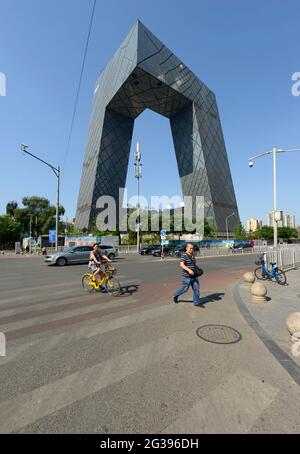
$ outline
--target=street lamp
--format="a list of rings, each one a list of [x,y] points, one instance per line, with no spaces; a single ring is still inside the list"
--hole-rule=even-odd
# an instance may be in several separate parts
[[[58,166],[57,168],[33,154],[28,151],[27,150],[29,146],[24,144],[21,144],[21,151],[25,153],[38,160],[46,165],[51,168],[57,178],[57,193],[56,214],[56,251],[58,251],[58,234],[59,214],[59,206],[60,186],[60,167]]]
[[[139,252],[140,240],[140,205],[139,201],[140,191],[140,180],[142,177],[142,171],[141,156],[140,145],[138,141],[137,143],[137,147],[135,157],[135,161],[134,165],[135,171],[135,177],[137,180],[137,252]]]
[[[277,153],[288,152],[295,152],[300,151],[300,148],[290,149],[280,149],[275,146],[272,150],[262,153],[253,157],[248,160],[248,164],[250,168],[252,168],[254,164],[254,160],[263,156],[271,154],[273,155],[273,181],[274,201],[273,220],[274,228],[274,247],[277,247],[278,228],[277,223],[278,219],[277,208],[277,186],[276,163],[276,155]]]
[[[32,251],[32,238],[31,240],[32,234],[32,216],[30,213],[30,221],[29,228],[30,232],[29,233],[30,237],[29,248],[29,252],[31,255]]]
[[[228,220],[231,216],[235,216],[235,215],[234,211],[233,213],[227,216],[226,219],[226,226],[227,238],[227,242],[229,241],[229,237],[228,226]]]

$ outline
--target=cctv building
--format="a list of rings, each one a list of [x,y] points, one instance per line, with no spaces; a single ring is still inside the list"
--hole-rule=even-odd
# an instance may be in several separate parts
[[[95,86],[93,104],[82,174],[76,216],[76,226],[80,228],[90,228],[97,214],[97,199],[102,196],[112,196],[119,205],[119,188],[125,187],[131,142],[135,118],[148,108],[168,118],[170,122],[183,196],[192,196],[193,201],[198,196],[204,196],[205,216],[216,224],[218,235],[224,235],[226,231],[226,217],[234,213],[228,220],[229,232],[240,221],[215,95],[201,80],[139,21],[133,27],[98,79]]]

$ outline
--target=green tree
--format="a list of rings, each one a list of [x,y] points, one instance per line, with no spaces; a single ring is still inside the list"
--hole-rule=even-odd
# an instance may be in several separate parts
[[[56,222],[56,207],[50,204],[49,200],[45,198],[36,196],[24,197],[22,201],[24,208],[19,208],[17,202],[13,201],[8,202],[6,209],[7,214],[10,219],[16,221],[20,227],[19,230],[19,235],[21,236],[29,235],[30,229],[30,220],[31,222],[31,229],[33,236],[38,236],[42,234],[47,234],[49,230],[55,228]],[[59,206],[59,216],[62,216],[65,212],[64,206]],[[59,226],[59,230],[63,230],[63,225],[60,221]]]
[[[256,237],[256,238],[265,240],[270,241],[273,239],[273,233],[274,235],[273,228],[274,227],[266,226],[267,225],[263,226],[259,229],[257,229],[254,233]]]
[[[56,222],[56,206],[50,204],[49,200],[45,198],[36,196],[32,196],[30,197],[23,197],[22,202],[26,211],[23,211],[23,215],[26,214],[28,219],[27,222],[27,229],[29,224],[31,216],[32,222],[32,231],[34,231],[36,236],[38,236],[41,234],[47,234],[49,230],[55,228]],[[64,207],[60,205],[58,211],[60,216],[64,215],[65,211]],[[59,228],[61,231],[62,227],[62,223],[60,223]]]
[[[79,229],[73,225],[71,226],[68,225],[67,227],[67,231],[69,236],[78,236],[83,235],[86,233],[81,229]]]
[[[247,234],[245,229],[241,222],[239,224],[234,227],[233,231],[235,239],[243,240],[247,238]]]
[[[38,214],[36,213],[42,212],[48,209],[50,205],[50,203],[48,199],[42,197],[36,196],[30,196],[32,197],[25,196],[27,197],[23,197],[22,202],[25,207],[28,208],[29,212],[33,214]]]
[[[297,230],[289,227],[281,227],[279,228],[278,229],[278,238],[285,239],[297,238],[298,237],[298,233]]]
[[[17,241],[20,239],[21,227],[20,223],[8,215],[4,215],[0,216],[0,244]]]
[[[217,234],[217,229],[215,224],[207,219],[206,217],[204,220],[204,238],[207,239],[211,239],[216,238]]]
[[[11,217],[14,217],[16,211],[18,207],[18,203],[15,201],[11,201],[7,203],[6,208],[6,214]]]

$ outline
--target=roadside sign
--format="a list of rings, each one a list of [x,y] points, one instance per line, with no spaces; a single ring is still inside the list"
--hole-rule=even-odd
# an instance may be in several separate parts
[[[169,240],[163,240],[162,238],[161,243],[161,245],[168,245],[169,244]]]
[[[167,237],[166,236],[167,233],[166,230],[161,230],[160,233],[161,238]]]
[[[49,230],[49,243],[55,243],[56,241],[56,230]]]

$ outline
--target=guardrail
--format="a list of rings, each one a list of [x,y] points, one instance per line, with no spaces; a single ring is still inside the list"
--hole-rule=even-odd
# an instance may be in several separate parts
[[[204,256],[210,256],[229,255],[227,256],[233,255],[240,254],[238,253],[245,254],[249,254],[258,253],[265,250],[266,248],[259,246],[252,248],[247,248],[239,250],[231,249],[225,247],[221,248],[217,247],[200,247],[199,251],[195,251],[195,255],[199,257]],[[128,246],[119,246],[118,249],[119,254],[127,254],[136,253],[137,251],[136,245],[132,245]],[[256,253],[255,248],[259,248]]]
[[[293,269],[300,265],[300,245],[290,244],[285,245],[281,245],[276,249],[271,246],[255,246],[252,248],[247,248],[238,250],[227,248],[210,247],[208,248],[201,247],[199,251],[195,251],[195,254],[198,258],[210,256],[227,256],[244,255],[267,254],[267,261],[270,266],[270,262],[276,262],[279,268],[286,270]],[[136,245],[130,245],[126,246],[120,246],[117,248],[120,255],[137,253]],[[16,255],[14,250],[3,251],[5,255]],[[55,253],[55,248],[49,247],[47,249],[47,254]],[[59,251],[63,251],[63,246],[59,246]],[[33,251],[31,255],[37,255]],[[28,252],[23,255],[30,255]],[[42,255],[40,251],[38,255]]]
[[[118,251],[119,254],[123,254],[136,253],[137,251],[137,246],[135,245],[122,245],[117,247]]]
[[[286,271],[291,269],[295,269],[296,267],[300,266],[300,246],[296,246],[292,247],[292,245],[287,245],[290,247],[280,247],[275,250],[270,250],[266,251],[267,253],[267,259],[269,266],[271,262],[276,262],[279,268],[281,268]]]

